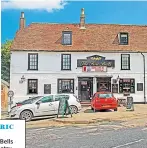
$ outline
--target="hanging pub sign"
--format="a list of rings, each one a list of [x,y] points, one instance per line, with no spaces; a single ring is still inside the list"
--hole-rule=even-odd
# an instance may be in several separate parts
[[[98,55],[94,55],[92,56],[86,58],[88,59],[78,59],[77,62],[77,67],[90,66],[102,66],[111,67],[115,67],[115,60],[106,60],[105,57],[103,57]]]

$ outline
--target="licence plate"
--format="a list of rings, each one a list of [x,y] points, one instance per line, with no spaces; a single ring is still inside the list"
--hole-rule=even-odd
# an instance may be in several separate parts
[[[103,107],[110,107],[110,105],[103,105]]]

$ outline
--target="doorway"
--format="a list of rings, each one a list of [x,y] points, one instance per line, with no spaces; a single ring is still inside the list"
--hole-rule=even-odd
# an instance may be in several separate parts
[[[108,91],[106,92],[111,92],[111,77],[98,77],[97,80],[97,92]]]
[[[82,101],[90,101],[91,96],[92,98],[93,92],[93,78],[89,77],[79,77],[78,80],[78,98]]]

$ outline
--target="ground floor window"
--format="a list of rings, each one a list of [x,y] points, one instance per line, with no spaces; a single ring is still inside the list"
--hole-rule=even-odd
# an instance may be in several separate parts
[[[124,79],[120,79],[119,82],[119,93],[123,93],[126,92],[131,93],[135,93],[135,79],[126,78]]]
[[[37,94],[38,92],[38,80],[36,79],[28,79],[28,94]]]
[[[58,79],[58,93],[74,93],[74,79]]]

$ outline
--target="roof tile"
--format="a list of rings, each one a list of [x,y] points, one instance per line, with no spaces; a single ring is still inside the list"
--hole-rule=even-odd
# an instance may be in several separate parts
[[[32,23],[32,24],[22,30],[19,30],[16,34],[14,41],[12,45],[11,50],[33,50],[54,51],[117,51],[121,50],[128,51],[143,51],[147,52],[147,26],[128,25],[98,24],[86,24],[86,29],[80,29],[79,24],[54,24]],[[62,35],[62,31],[67,30],[67,29],[71,31],[72,31],[72,44],[71,46],[63,45],[61,43]],[[128,32],[129,34],[129,44],[127,45],[119,45],[118,42],[118,34],[121,32]]]

